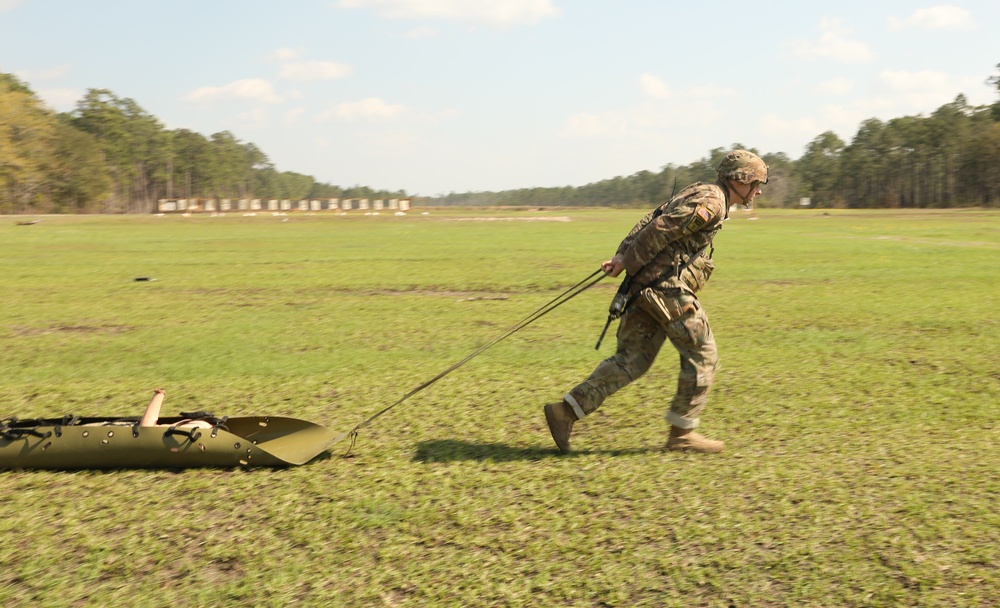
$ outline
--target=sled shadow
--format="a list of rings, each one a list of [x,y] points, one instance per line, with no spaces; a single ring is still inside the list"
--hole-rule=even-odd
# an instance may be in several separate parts
[[[420,462],[489,461],[495,462],[534,461],[555,457],[562,458],[571,458],[589,455],[621,456],[648,453],[655,450],[647,448],[641,448],[606,450],[579,450],[564,455],[555,448],[529,447],[520,447],[497,443],[474,443],[456,440],[447,439],[419,442],[413,461]]]

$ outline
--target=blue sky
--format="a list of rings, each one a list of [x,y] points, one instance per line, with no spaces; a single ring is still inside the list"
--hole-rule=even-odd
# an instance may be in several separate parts
[[[901,1],[814,3],[800,1],[501,0],[0,0],[0,71],[20,76],[55,110],[68,111],[88,88],[103,88],[132,99],[170,128],[188,128],[207,135],[225,130],[262,148],[279,170],[297,171],[340,186],[365,185],[423,195],[542,186],[571,186],[697,160],[714,148],[738,143],[799,158],[809,140],[830,129],[849,142],[863,119],[928,114],[962,92],[973,105],[996,102],[996,90],[985,82],[1000,61],[1000,2],[982,0],[941,3]]]

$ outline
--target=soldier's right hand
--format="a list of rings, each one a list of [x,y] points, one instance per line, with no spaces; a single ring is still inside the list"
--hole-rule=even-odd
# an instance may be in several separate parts
[[[624,269],[622,255],[618,254],[609,260],[602,263],[601,268],[609,277],[618,277]]]

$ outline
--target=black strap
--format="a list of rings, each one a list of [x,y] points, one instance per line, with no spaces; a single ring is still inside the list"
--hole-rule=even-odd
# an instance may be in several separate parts
[[[61,437],[62,433],[62,426],[73,426],[79,421],[79,417],[75,415],[67,414],[62,418],[60,422],[54,425],[54,432],[57,437]]]
[[[683,264],[677,266],[676,273],[676,277],[680,280],[682,272],[688,268],[704,254],[709,249],[711,242],[689,257]],[[661,277],[656,280],[658,282],[663,279],[661,274]]]
[[[210,435],[213,439],[216,437],[220,429],[229,432],[229,428],[225,424],[228,420],[228,416],[224,416],[216,421],[213,425],[211,429]]]
[[[0,432],[0,437],[9,441],[21,438],[27,435],[33,436],[41,438],[46,438],[52,435],[52,431],[48,431],[43,433],[32,427],[17,427],[15,428],[8,428]]]
[[[182,435],[187,437],[188,441],[193,442],[200,438],[201,434],[197,429],[181,429],[177,427],[182,423],[178,423],[171,426],[164,432],[164,438],[173,435]]]
[[[54,424],[50,421],[40,418],[34,419],[20,420],[16,417],[11,417],[0,421],[0,438],[10,441],[21,438],[25,436],[33,436],[41,438],[46,438],[52,435],[53,431],[40,432],[37,427],[54,426],[57,436],[61,435],[61,428],[58,422]]]
[[[218,434],[219,430],[230,431],[226,423],[229,417],[228,416],[218,417],[211,413],[203,410],[199,410],[194,412],[180,412],[180,416],[185,419],[170,428],[174,428],[179,425],[194,420],[199,420],[204,421],[212,425],[210,435],[214,439]]]
[[[220,419],[213,414],[203,410],[199,410],[194,412],[180,412],[179,415],[183,418],[197,420],[202,420],[214,424]]]

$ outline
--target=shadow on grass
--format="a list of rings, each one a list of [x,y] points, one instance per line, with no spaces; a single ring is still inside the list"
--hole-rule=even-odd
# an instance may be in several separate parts
[[[556,457],[569,458],[591,455],[600,455],[619,456],[650,453],[658,450],[643,448],[604,450],[586,450],[574,451],[568,454],[561,454],[556,448],[526,447],[518,447],[495,443],[473,443],[456,440],[434,440],[422,442],[418,445],[414,458],[418,462],[485,461],[501,462],[520,461],[533,461]]]

